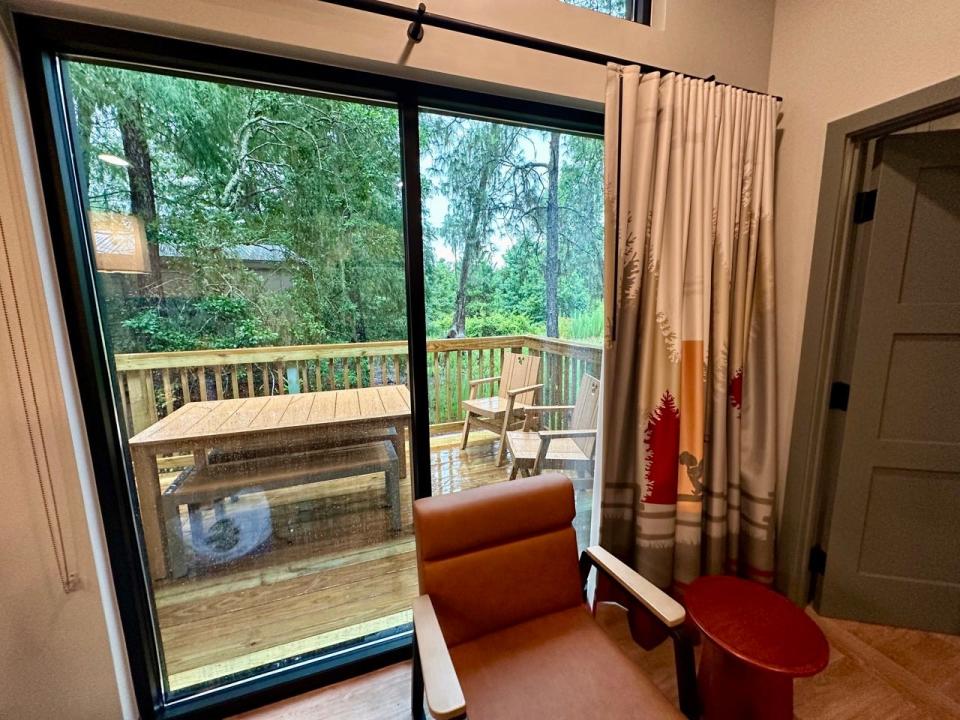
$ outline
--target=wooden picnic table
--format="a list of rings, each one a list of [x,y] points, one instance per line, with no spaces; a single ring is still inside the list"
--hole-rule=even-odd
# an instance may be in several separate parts
[[[406,474],[405,444],[410,421],[409,393],[406,386],[389,385],[365,388],[197,402],[188,403],[136,435],[129,441],[140,507],[141,520],[151,577],[158,579],[168,576],[168,561],[157,457],[166,454],[192,452],[196,466],[205,466],[209,450],[234,451],[270,447],[284,448],[320,439],[330,445],[351,445],[363,442],[365,434],[380,428],[395,427],[398,435],[397,453],[400,460],[401,478]]]

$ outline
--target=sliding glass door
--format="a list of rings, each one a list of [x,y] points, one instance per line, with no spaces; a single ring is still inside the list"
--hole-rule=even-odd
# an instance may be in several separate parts
[[[427,360],[433,494],[447,493],[529,475],[538,469],[565,472],[575,483],[578,513],[576,524],[581,547],[590,540],[603,325],[603,142],[597,137],[439,112],[420,113],[420,137],[423,186],[424,268],[426,282]],[[541,429],[569,433],[547,439]]]
[[[167,698],[174,698],[310,655],[341,651],[407,625],[416,586],[412,552],[407,325],[398,108],[68,60],[62,67],[70,89],[75,161],[85,193],[88,236],[96,270],[96,299],[105,345],[116,379],[116,403],[129,451]]]
[[[539,468],[565,471],[577,486],[578,530],[584,544],[589,534],[599,392],[602,238],[600,117],[594,114],[135,34],[20,16],[17,22],[61,289],[135,692],[142,717],[214,717],[409,656],[411,602],[418,592],[411,505],[414,498],[524,477]],[[538,459],[539,431],[574,432],[551,440],[552,450]],[[471,411],[500,399],[514,402],[506,415]]]

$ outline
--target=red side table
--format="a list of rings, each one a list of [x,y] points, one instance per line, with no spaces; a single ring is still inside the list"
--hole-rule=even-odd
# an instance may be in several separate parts
[[[728,576],[705,576],[694,581],[685,592],[684,600],[689,618],[701,629],[704,639],[698,675],[698,683],[705,720],[791,719],[793,715],[793,678],[813,675],[825,668],[829,660],[829,646],[823,633],[813,620],[784,597],[756,583]]]

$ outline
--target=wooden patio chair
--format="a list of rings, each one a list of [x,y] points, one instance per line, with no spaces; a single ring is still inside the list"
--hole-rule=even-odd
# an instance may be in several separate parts
[[[466,413],[460,448],[465,450],[472,425],[477,425],[498,434],[500,441],[496,462],[497,467],[503,464],[506,450],[506,432],[522,426],[525,406],[536,402],[537,392],[543,385],[537,382],[540,368],[540,357],[510,352],[505,352],[503,357],[500,376],[477,379],[470,382],[470,398],[461,402]],[[486,398],[477,398],[477,389],[483,383],[498,382],[498,395]]]
[[[556,405],[546,406],[528,405],[524,407],[525,417],[522,430],[507,432],[507,443],[513,456],[513,465],[509,480],[515,479],[519,473],[527,477],[531,474],[538,475],[545,469],[565,469],[582,470],[592,473],[594,465],[600,390],[600,381],[588,374],[584,374],[581,380],[575,405]],[[567,430],[538,430],[539,422],[545,412],[560,412],[571,415]]]

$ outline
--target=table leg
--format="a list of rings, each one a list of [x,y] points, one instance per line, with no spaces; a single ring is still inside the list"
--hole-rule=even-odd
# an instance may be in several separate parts
[[[168,574],[164,533],[162,531],[165,521],[163,514],[159,476],[155,454],[147,448],[131,447],[131,452],[139,504],[140,517],[150,574],[153,579],[165,578]]]
[[[390,516],[391,529],[396,532],[401,529],[401,514],[398,464],[397,460],[393,460],[388,467],[385,473],[385,486]]]
[[[407,440],[410,435],[408,424],[404,423],[398,423],[397,428],[398,441],[394,442],[395,449],[399,464],[399,477],[402,479],[407,477]]]
[[[768,671],[749,665],[722,649],[707,637],[703,635],[703,646],[698,677],[698,681],[704,720],[793,720],[793,678],[787,675]]]

